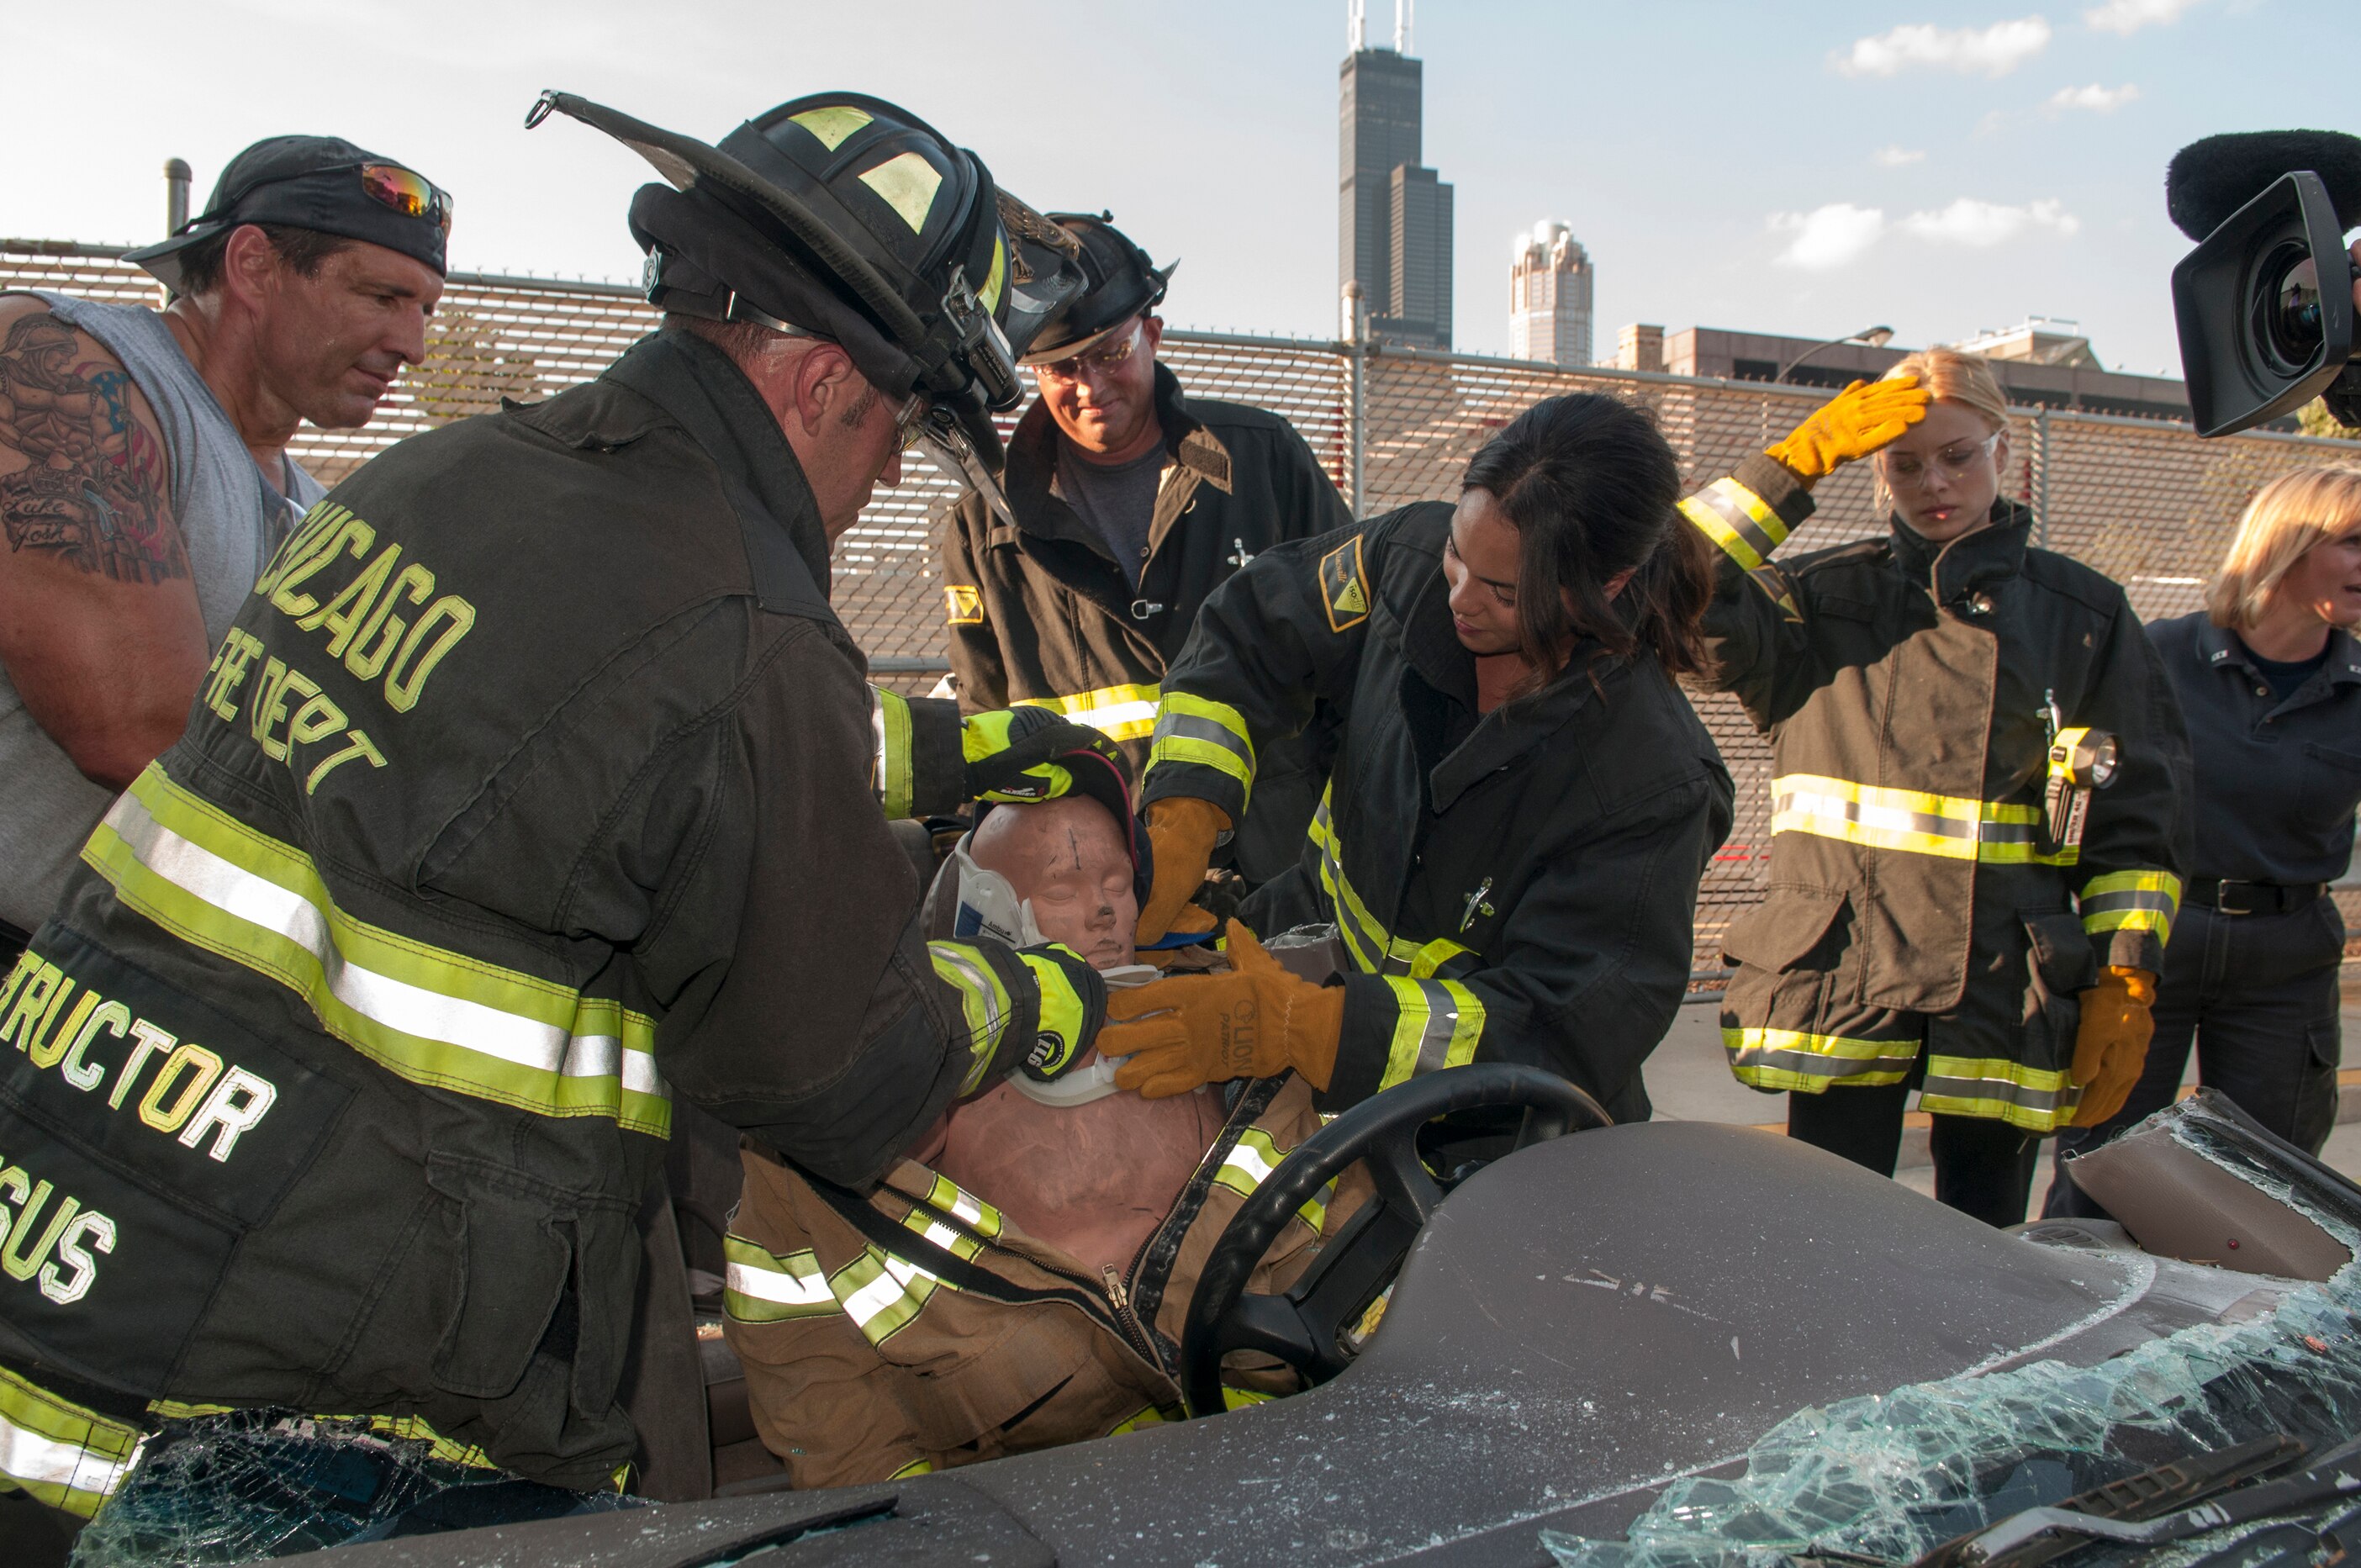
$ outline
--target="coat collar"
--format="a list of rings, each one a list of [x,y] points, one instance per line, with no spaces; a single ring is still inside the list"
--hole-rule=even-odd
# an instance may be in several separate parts
[[[2250,649],[2232,630],[2215,625],[2208,617],[2198,623],[2196,641],[2199,655],[2208,668],[2232,668],[2255,680],[2263,678]],[[2322,672],[2333,685],[2361,685],[2361,641],[2346,630],[2332,628],[2326,658]]]
[[[672,329],[645,336],[601,375],[654,403],[684,428],[714,465],[740,521],[755,593],[765,609],[834,619],[828,603],[830,545],[799,463],[773,414],[742,372],[721,350],[692,332]]]
[[[1038,396],[1017,424],[1009,440],[1005,485],[1012,511],[1021,531],[1042,537],[1080,539],[1088,543],[1093,538],[1077,523],[1069,528],[1064,506],[1050,508],[1060,433]],[[1232,490],[1232,458],[1224,444],[1207,428],[1192,408],[1172,370],[1159,361],[1155,375],[1156,418],[1164,435],[1168,466],[1178,466],[1226,494]]]
[[[1894,559],[1906,579],[1926,587],[1938,605],[1954,605],[2022,572],[2032,518],[2027,509],[2004,499],[1995,500],[1986,526],[1939,545],[1926,539],[1894,515],[1889,521]]]
[[[1598,696],[1600,687],[1620,680],[1626,662],[1602,658],[1594,644],[1577,644],[1566,671],[1541,691],[1513,700],[1480,717],[1473,731],[1435,766],[1427,782],[1433,810],[1445,811],[1476,783],[1533,751],[1573,721],[1581,709]],[[1403,620],[1404,661],[1426,685],[1474,713],[1477,701],[1473,660],[1452,630],[1446,585],[1439,564],[1421,587]]]

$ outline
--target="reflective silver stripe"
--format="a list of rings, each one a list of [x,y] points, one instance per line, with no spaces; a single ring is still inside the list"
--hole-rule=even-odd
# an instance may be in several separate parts
[[[748,1297],[787,1306],[834,1306],[833,1299],[823,1275],[815,1267],[807,1273],[769,1269],[735,1262],[727,1264],[726,1288]]]
[[[41,1434],[0,1414],[0,1475],[16,1482],[51,1485],[103,1497],[113,1494],[137,1457],[137,1448],[129,1458],[116,1461],[83,1446]]]
[[[305,896],[237,866],[160,824],[134,793],[119,795],[104,820],[145,867],[192,896],[236,918],[276,934],[307,951],[319,962],[332,993],[355,1012],[385,1026],[423,1039],[451,1044],[528,1069],[575,1078],[619,1077],[626,1089],[656,1097],[669,1094],[652,1055],[629,1048],[614,1035],[573,1035],[563,1027],[427,989],[360,967],[335,943],[325,913]]]
[[[1251,764],[1251,753],[1235,732],[1219,721],[1192,715],[1176,712],[1166,707],[1155,723],[1154,737],[1159,740],[1170,738],[1197,740],[1218,745]]]
[[[1690,502],[1709,509],[1756,557],[1751,562],[1739,557],[1741,565],[1751,569],[1764,564],[1787,535],[1774,510],[1763,506],[1769,522],[1759,522],[1741,503],[1740,494],[1752,496],[1733,480],[1720,479],[1687,499]]]

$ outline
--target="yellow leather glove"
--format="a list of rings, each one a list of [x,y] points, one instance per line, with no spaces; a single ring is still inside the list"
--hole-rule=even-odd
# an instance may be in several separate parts
[[[1232,827],[1226,813],[1212,803],[1196,797],[1173,796],[1157,800],[1146,808],[1144,818],[1151,844],[1154,881],[1148,897],[1139,912],[1136,940],[1143,944],[1157,941],[1172,930],[1179,915],[1202,883],[1219,835]]]
[[[1882,448],[1924,417],[1931,394],[1920,388],[1916,375],[1874,382],[1855,380],[1766,452],[1810,486],[1843,465],[1866,456]]]
[[[2078,1127],[2095,1126],[2121,1111],[2141,1075],[2153,1031],[2151,1009],[2156,994],[2156,976],[2139,968],[2110,967],[2097,985],[2080,993],[2081,1017],[2070,1078],[2083,1091],[2072,1124]]]
[[[1096,1035],[1097,1048],[1104,1056],[1130,1058],[1116,1070],[1116,1085],[1153,1099],[1183,1093],[1207,1083],[1272,1075],[1290,1067],[1317,1088],[1325,1089],[1333,1074],[1344,1015],[1344,988],[1320,986],[1293,974],[1267,954],[1244,925],[1233,919],[1226,932],[1230,973],[1178,976],[1109,993],[1109,1021]]]

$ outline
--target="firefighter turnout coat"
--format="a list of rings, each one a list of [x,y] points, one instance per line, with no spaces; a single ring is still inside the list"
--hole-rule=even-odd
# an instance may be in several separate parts
[[[1224,1126],[1180,1197],[1121,1277],[1101,1276],[1060,1249],[1026,1235],[992,1207],[923,1165],[904,1161],[869,1199],[812,1181],[764,1152],[749,1150],[745,1192],[729,1234],[724,1333],[743,1364],[756,1428],[798,1488],[874,1482],[1125,1431],[1180,1417],[1179,1340],[1202,1266],[1244,1201],[1321,1122],[1305,1082],[1289,1074],[1238,1083]],[[1271,1294],[1290,1286],[1367,1195],[1367,1180],[1356,1168],[1301,1207],[1248,1279],[1249,1290]],[[1291,1390],[1289,1374],[1229,1370],[1233,1401]]]
[[[1338,1058],[1323,1106],[1334,1111],[1427,1070],[1482,1060],[1523,1062],[1556,1071],[1593,1094],[1619,1122],[1648,1115],[1640,1067],[1668,1028],[1686,987],[1698,881],[1731,825],[1732,787],[1715,746],[1671,678],[1652,654],[1619,661],[1578,645],[1565,674],[1541,691],[1478,715],[1473,660],[1454,634],[1441,559],[1454,509],[1429,501],[1264,554],[1213,595],[1166,683],[1143,796],[1200,796],[1236,815],[1257,787],[1262,749],[1301,727],[1321,697],[1344,716],[1339,755],[1298,865],[1248,898],[1239,916],[1264,936],[1301,924],[1333,922],[1352,959]]]
[[[1020,960],[993,944],[925,943],[915,870],[889,835],[873,786],[883,778],[931,811],[956,802],[960,751],[954,705],[875,699],[860,652],[826,604],[827,540],[794,454],[751,384],[703,339],[668,331],[643,340],[592,384],[401,442],[335,489],[272,562],[218,652],[182,740],[123,795],[90,840],[71,890],[1,990],[0,1196],[14,1241],[0,1289],[0,1459],[43,1500],[88,1512],[114,1484],[149,1415],[203,1403],[399,1418],[524,1475],[577,1487],[610,1483],[635,1436],[615,1397],[632,1329],[639,1211],[678,1093],[841,1183],[869,1182],[1033,1026]]]
[[[952,668],[969,712],[1027,704],[1050,707],[1117,740],[1137,777],[1147,762],[1161,681],[1208,595],[1249,560],[1279,543],[1316,535],[1350,521],[1344,501],[1300,434],[1281,417],[1249,406],[1185,398],[1171,370],[1156,367],[1157,411],[1168,451],[1137,591],[1104,541],[1052,489],[1060,433],[1038,400],[1013,433],[1004,483],[1015,527],[971,491],[943,520],[939,543]],[[1328,739],[1316,731],[1273,747],[1253,819],[1240,823],[1232,850],[1239,870],[1251,883],[1267,880],[1292,863],[1318,796]]]
[[[2118,585],[2072,559],[2028,545],[2028,513],[2003,499],[1983,529],[1936,547],[1896,521],[1888,533],[1773,565],[1770,554],[1813,510],[1808,492],[1767,455],[1681,503],[1721,555],[1708,630],[1714,686],[1733,693],[1773,743],[1770,893],[1727,934],[1724,958],[1740,966],[1724,1003],[1724,1038],[1738,1079],[1765,1091],[1896,1083],[1923,1069],[1921,1107],[1931,1113],[1993,1118],[2041,1134],[2070,1120],[2078,1095],[2070,1080],[2081,992],[2109,965],[2159,971],[2185,866],[2187,744],[2178,707],[2158,658]],[[2045,844],[2044,816],[2053,734],[2072,728],[2112,733],[2121,751],[2115,781],[2091,793],[2080,846]]]

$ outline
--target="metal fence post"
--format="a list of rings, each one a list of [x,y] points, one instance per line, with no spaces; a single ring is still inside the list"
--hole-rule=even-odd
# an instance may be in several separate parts
[[[2035,454],[2036,473],[2033,496],[2034,516],[2032,541],[2037,546],[2046,546],[2050,514],[2049,481],[2054,454],[2049,408],[2044,404],[2036,414]]]
[[[1356,519],[1364,515],[1367,499],[1365,471],[1366,406],[1366,356],[1367,318],[1362,286],[1356,279],[1343,285],[1345,345],[1349,366],[1349,401],[1346,420],[1351,511]]]

